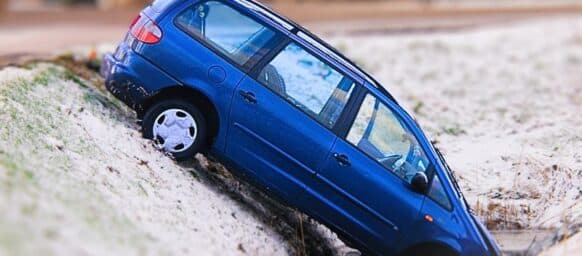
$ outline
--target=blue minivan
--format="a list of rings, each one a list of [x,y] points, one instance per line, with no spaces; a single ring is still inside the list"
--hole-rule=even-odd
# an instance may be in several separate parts
[[[328,226],[349,244],[369,255],[501,255],[498,246],[488,231],[471,212],[452,174],[441,155],[432,145],[414,120],[379,83],[336,50],[303,28],[253,0],[157,0],[140,13],[114,54],[105,55],[101,70],[109,90],[136,111],[145,137],[153,140],[157,146],[179,160],[189,159],[198,153],[205,153],[217,159],[271,195],[302,211]]]

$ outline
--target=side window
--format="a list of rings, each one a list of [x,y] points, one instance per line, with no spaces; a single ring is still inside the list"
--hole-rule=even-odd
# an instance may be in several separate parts
[[[452,208],[451,204],[445,192],[439,177],[435,174],[434,178],[433,179],[432,184],[428,193],[428,197],[432,199],[442,206],[448,210],[451,210]]]
[[[280,52],[259,74],[257,80],[309,115],[317,120],[322,124],[329,128],[334,126],[343,110],[355,86],[354,82],[350,79],[344,76],[333,68],[311,54],[295,43],[290,43],[287,47]]]
[[[262,51],[267,51],[262,48],[277,34],[275,32],[229,6],[217,1],[204,1],[187,9],[176,17],[175,24],[183,30],[196,38],[205,42],[217,51],[221,52],[236,63],[242,66],[253,56]]]
[[[366,154],[377,161],[387,169],[408,182],[410,182],[413,176],[418,172],[425,172],[429,163],[425,153],[420,146],[418,141],[412,132],[410,132],[394,112],[372,95],[368,94],[365,98],[362,104],[355,120],[348,134],[347,140]]]

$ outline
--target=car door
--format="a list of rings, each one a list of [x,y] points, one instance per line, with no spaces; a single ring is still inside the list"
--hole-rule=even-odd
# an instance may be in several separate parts
[[[235,88],[259,59],[269,51],[269,46],[283,37],[273,25],[250,14],[229,1],[206,0],[208,1],[186,1],[170,13],[162,25],[164,33],[161,43],[151,46],[147,55],[157,60],[166,60],[154,62],[184,85],[196,88],[212,101],[216,107],[219,114],[219,132],[213,146],[215,151],[224,152],[226,142],[227,118]]]
[[[312,182],[317,169],[323,162],[337,137],[332,131],[355,86],[351,79],[343,75],[313,52],[295,42],[286,42],[280,45],[281,50],[267,62],[259,67],[254,74],[243,79],[239,85],[232,103],[229,132],[226,153],[228,157],[267,187],[288,202],[300,207],[304,202],[304,190],[308,182]]]
[[[426,172],[429,161],[414,135],[407,126],[402,116],[398,114],[399,110],[397,105],[380,99],[367,91],[345,138],[338,139],[332,148],[328,157],[315,178],[321,182],[320,193],[328,195],[326,199],[332,207],[322,208],[321,211],[330,211],[326,215],[331,216],[332,212],[347,214],[352,223],[342,223],[350,233],[355,234],[361,242],[381,253],[394,252],[399,239],[405,235],[418,217],[424,196],[413,191],[410,185],[411,178],[418,172]]]

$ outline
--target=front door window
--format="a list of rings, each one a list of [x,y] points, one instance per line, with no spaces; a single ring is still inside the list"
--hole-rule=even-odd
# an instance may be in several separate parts
[[[426,171],[429,163],[425,153],[420,146],[418,141],[412,132],[404,125],[402,120],[388,107],[374,96],[368,94],[365,98],[354,122],[349,132],[347,139],[350,143],[357,147],[367,155],[377,161],[388,170],[394,173],[401,178],[409,182],[416,173]]]

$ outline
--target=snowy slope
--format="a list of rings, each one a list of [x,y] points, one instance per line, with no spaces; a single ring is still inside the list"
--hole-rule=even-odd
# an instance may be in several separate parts
[[[207,255],[285,255],[293,251],[271,225],[259,219],[243,205],[200,179],[198,170],[185,166],[179,166],[168,157],[157,151],[146,140],[142,139],[130,112],[118,101],[91,87],[60,67],[40,64],[29,69],[9,68],[0,71],[0,255],[184,255],[188,254]]]

